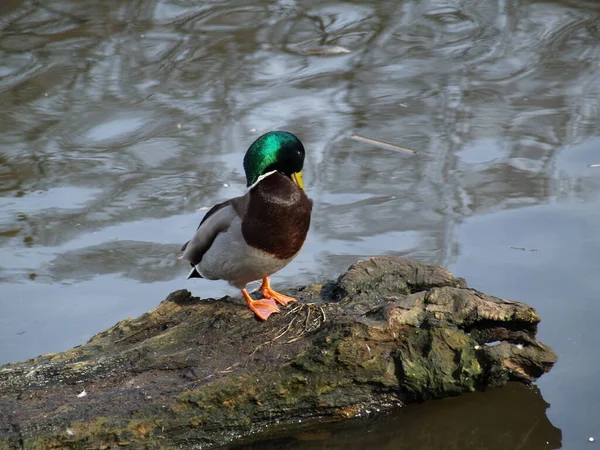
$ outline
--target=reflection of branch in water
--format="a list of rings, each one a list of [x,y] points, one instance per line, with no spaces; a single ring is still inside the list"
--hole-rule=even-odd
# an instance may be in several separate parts
[[[69,280],[88,280],[99,275],[118,274],[142,282],[166,281],[181,276],[180,270],[183,266],[177,263],[176,256],[179,250],[180,244],[159,244],[152,242],[121,240],[107,242],[63,252],[47,264],[44,271],[50,275],[55,282]]]

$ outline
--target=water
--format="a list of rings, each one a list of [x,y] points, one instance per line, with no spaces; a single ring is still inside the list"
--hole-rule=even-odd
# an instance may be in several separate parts
[[[600,394],[597,390],[600,305],[599,265],[600,171],[587,165],[600,163],[600,4],[590,0],[532,1],[306,1],[70,0],[34,1],[2,0],[0,12],[0,363],[70,348],[124,318],[152,309],[172,290],[185,287],[204,297],[235,293],[223,283],[184,279],[188,268],[174,257],[181,244],[191,236],[207,207],[244,191],[241,156],[253,139],[269,129],[287,129],[299,135],[308,151],[304,181],[316,207],[307,246],[294,262],[272,279],[276,287],[333,278],[361,256],[395,254],[446,266],[480,290],[533,304],[543,319],[539,337],[559,353],[559,363],[538,385],[542,393],[510,395],[511,403],[489,394],[410,408],[392,417],[334,429],[319,445],[358,448],[369,443],[358,438],[364,427],[410,448],[433,448],[413,428],[443,437],[449,448],[523,448],[593,448],[587,437],[600,436]],[[462,441],[453,421],[439,419],[432,430],[427,423],[444,413],[447,404],[459,415],[475,407],[488,412],[487,432],[512,438]],[[518,440],[522,429],[501,420],[534,408],[543,422],[535,440]],[[354,133],[418,150],[417,156],[383,149],[349,139]],[[394,434],[404,420],[413,425]],[[551,405],[547,411],[536,406],[545,400]]]
[[[325,429],[307,430],[288,436],[276,436],[259,442],[246,438],[245,442],[227,446],[234,449],[257,450],[291,450],[320,449],[324,450],[369,449],[394,450],[421,449],[544,449],[560,448],[561,443],[561,430],[553,426],[545,414],[548,405],[541,397],[538,391],[512,382],[506,387],[483,394],[478,393],[411,406],[388,415],[339,423]]]

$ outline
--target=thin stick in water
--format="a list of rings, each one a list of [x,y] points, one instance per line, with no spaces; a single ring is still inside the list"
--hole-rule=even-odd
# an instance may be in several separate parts
[[[416,154],[417,152],[413,150],[395,145],[395,144],[388,143],[381,141],[361,136],[355,134],[351,136],[351,139],[367,143],[383,148],[393,150],[399,150],[413,154]]]

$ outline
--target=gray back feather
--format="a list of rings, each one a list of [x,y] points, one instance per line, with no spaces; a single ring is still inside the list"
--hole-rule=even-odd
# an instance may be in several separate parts
[[[184,245],[182,257],[190,262],[194,266],[200,263],[206,251],[210,248],[218,234],[227,230],[236,217],[243,217],[243,210],[246,204],[246,199],[243,197],[238,197],[215,206],[206,214],[194,236],[189,242]]]

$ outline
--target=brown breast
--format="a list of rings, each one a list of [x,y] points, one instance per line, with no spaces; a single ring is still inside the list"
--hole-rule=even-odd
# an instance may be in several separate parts
[[[267,252],[280,259],[288,259],[294,256],[301,248],[305,240],[310,225],[312,202],[306,195],[292,180],[280,173],[276,172],[262,180],[250,190],[247,210],[242,222],[242,234],[247,244]]]

